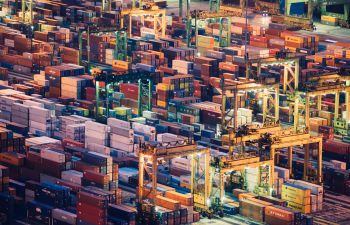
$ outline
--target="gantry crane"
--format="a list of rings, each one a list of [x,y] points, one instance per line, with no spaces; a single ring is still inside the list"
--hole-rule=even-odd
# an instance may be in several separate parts
[[[222,122],[221,126],[223,131],[227,131],[230,129],[229,124],[233,118],[233,125],[231,128],[236,132],[238,128],[237,123],[238,99],[239,92],[256,91],[260,90],[264,91],[263,98],[263,124],[265,125],[269,124],[270,121],[267,120],[267,115],[270,111],[270,110],[274,109],[274,114],[275,118],[273,122],[279,122],[279,101],[278,97],[279,93],[279,84],[274,84],[268,85],[256,83],[255,80],[247,79],[241,79],[237,81],[224,79],[222,82],[221,90],[217,90],[222,93]],[[226,109],[227,101],[231,101],[231,105],[230,109]],[[268,101],[271,94],[275,95],[274,101]],[[269,90],[273,90],[272,94]],[[229,118],[229,120],[226,119]]]
[[[246,168],[255,168],[259,170],[257,181],[258,187],[254,188],[260,189],[259,194],[271,195],[274,184],[274,164],[273,160],[261,160],[261,158],[252,153],[247,153],[243,154],[229,156],[224,156],[212,159],[211,166],[212,177],[215,177],[217,182],[213,182],[212,192],[211,194],[212,198],[217,199],[214,203],[221,204],[225,203],[225,176],[229,173],[236,171],[241,173],[241,175],[244,175]],[[264,167],[267,173],[262,174],[260,168]],[[245,189],[246,183],[243,178],[242,188]]]
[[[166,10],[164,9],[158,9],[151,7],[153,8],[145,10],[141,9],[133,9],[123,10],[121,13],[121,28],[125,28],[127,27],[128,32],[128,36],[131,37],[133,36],[132,31],[132,23],[133,17],[141,17],[141,21],[144,25],[145,18],[148,17],[153,17],[153,31],[156,38],[165,37],[166,27]],[[128,17],[128,25],[125,24],[126,17]]]
[[[292,160],[293,146],[297,146],[302,145],[304,150],[304,168],[303,179],[306,181],[311,181],[322,185],[322,136],[313,136],[306,132],[307,131],[302,132],[298,132],[289,130],[288,132],[284,132],[274,137],[272,142],[270,146],[270,159],[274,161],[274,163],[276,159],[278,165],[279,158],[278,149],[284,148],[288,148],[288,168],[291,173],[292,171]],[[318,148],[317,171],[317,176],[315,180],[310,177],[308,177],[308,168],[310,155],[309,146],[311,144],[318,144]]]
[[[197,47],[198,43],[198,27],[199,21],[204,20],[211,20],[218,21],[219,25],[220,25],[219,32],[219,43],[220,47],[225,47],[230,46],[231,40],[231,17],[235,15],[229,12],[218,10],[220,11],[211,11],[213,12],[201,11],[196,10],[192,12],[192,18],[195,18],[195,26],[196,44]],[[226,26],[224,26],[224,22],[226,19]],[[223,29],[226,27],[226,30]]]
[[[299,87],[300,65],[300,60],[297,54],[282,51],[278,53],[273,57],[269,56],[265,58],[253,57],[252,56],[248,58],[248,62],[246,70],[246,78],[251,78],[252,74],[252,70],[251,69],[252,65],[256,65],[257,69],[257,74],[252,76],[255,78],[259,78],[261,71],[261,66],[283,66],[282,94],[283,93],[289,94],[294,103],[296,103],[294,107],[294,130],[303,129],[299,125],[298,119],[299,111],[298,113],[299,108],[298,104],[300,101]],[[274,96],[279,102],[278,98],[279,94]],[[278,115],[279,112],[275,111],[275,115]]]
[[[141,145],[139,155],[139,175],[138,198],[139,203],[142,203],[144,199],[148,199],[152,201],[157,195],[157,174],[158,166],[165,162],[178,157],[184,157],[182,156],[192,157],[191,164],[191,193],[193,194],[194,206],[197,210],[207,213],[209,217],[213,214],[210,202],[211,183],[209,171],[210,154],[210,150],[205,147],[198,146],[192,143],[193,141],[189,139],[180,142],[158,143],[148,143]],[[199,175],[198,167],[200,166],[199,159],[205,159],[203,171],[200,171],[204,174]],[[150,190],[147,194],[144,189],[147,185],[147,182],[152,184]],[[199,185],[198,179],[204,179],[204,188]],[[147,168],[147,163],[152,164],[151,169]],[[149,179],[145,180],[147,172]]]
[[[152,83],[152,74],[144,71],[140,71],[137,69],[132,69],[125,71],[114,71],[110,69],[94,69],[92,74],[95,78],[96,100],[96,107],[95,112],[96,120],[101,120],[98,116],[98,109],[100,105],[100,82],[105,82],[106,104],[106,113],[105,118],[109,118],[109,100],[110,86],[114,87],[114,86],[119,84],[121,82],[138,82],[138,115],[141,116],[143,111],[147,111],[151,110],[151,103],[152,95],[151,91]]]
[[[79,64],[83,66],[83,61],[82,57],[83,53],[83,45],[82,47],[83,39],[83,34],[86,33],[87,37],[87,65],[88,72],[90,69],[90,63],[91,65],[90,56],[90,36],[91,34],[102,33],[114,33],[116,40],[116,42],[114,56],[115,59],[123,60],[127,60],[127,36],[126,31],[122,30],[123,29],[109,28],[102,28],[96,27],[91,24],[87,24],[87,28],[83,28],[79,29]]]
[[[347,135],[347,124],[350,118],[350,106],[349,102],[350,98],[350,79],[344,76],[342,77],[338,75],[334,76],[330,75],[331,76],[319,76],[319,81],[310,83],[305,87],[305,91],[299,95],[304,95],[305,103],[304,107],[305,109],[305,125],[307,128],[311,125],[309,124],[310,114],[310,98],[317,98],[317,107],[318,111],[321,111],[321,96],[329,94],[335,94],[335,106],[333,126],[334,126],[336,134]],[[346,105],[346,112],[345,119],[339,118],[340,93],[345,91],[346,97],[345,103]],[[295,116],[298,120],[299,116],[298,111],[297,110]],[[299,101],[295,101],[295,107],[298,107]]]

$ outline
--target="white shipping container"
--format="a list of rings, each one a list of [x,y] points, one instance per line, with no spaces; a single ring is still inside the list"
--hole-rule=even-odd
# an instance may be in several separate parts
[[[292,183],[308,189],[310,189],[312,194],[317,195],[323,195],[323,187],[320,185],[310,183],[305,181],[299,180],[292,180]]]
[[[189,171],[191,171],[191,160],[189,158],[185,158],[180,157],[172,159],[171,160],[171,166],[174,167],[184,170]]]
[[[14,40],[9,39],[5,38],[4,41],[4,45],[10,47],[14,48],[15,44]]]
[[[147,134],[150,134],[155,133],[155,127],[150,126],[142,124],[136,122],[132,124],[133,130],[139,132]]]
[[[86,128],[85,131],[85,136],[93,137],[97,139],[104,140],[108,139],[109,138],[109,134],[106,132],[101,132],[103,131],[99,132],[100,131],[93,130]]]
[[[130,144],[126,144],[116,141],[111,140],[110,142],[110,146],[113,148],[121,150],[127,152],[132,152],[134,151],[134,147],[139,145]]]
[[[51,124],[40,123],[38,122],[33,121],[29,121],[29,124],[30,128],[35,129],[41,130],[45,132],[48,131],[50,131],[52,129]]]
[[[51,113],[50,110],[45,109],[40,107],[34,106],[33,106],[29,108],[29,111],[30,115],[36,115],[44,117],[45,119],[49,119],[51,117]]]
[[[86,121],[88,122],[85,122],[85,129],[90,131],[91,130],[99,132],[105,133],[109,131],[108,126],[100,123],[90,121]]]
[[[61,153],[57,152],[47,149],[42,149],[40,152],[41,159],[42,158],[47,159],[52,161],[60,163],[64,163],[65,161],[65,155]]]
[[[133,138],[134,134],[134,131],[129,128],[126,128],[118,126],[110,125],[110,129],[111,133],[116,134],[121,136]]]
[[[113,142],[119,142],[123,144],[132,144],[134,143],[134,139],[132,136],[131,138],[122,136],[115,134],[111,133],[110,136],[110,141]]]
[[[23,105],[31,106],[35,107],[44,108],[44,104],[40,103],[30,100],[25,100],[24,102],[23,100]]]
[[[285,180],[289,180],[290,176],[289,170],[281,167],[275,166],[274,169],[274,171],[278,173],[278,177],[281,178],[283,178]]]
[[[99,153],[106,155],[110,155],[111,148],[110,150],[110,148],[103,145],[101,145],[94,143],[88,143],[87,146],[87,148],[91,151]]]
[[[130,129],[131,128],[130,123],[130,122],[125,121],[114,118],[108,118],[107,121],[107,125],[113,126],[126,128]]]
[[[103,145],[107,146],[109,141],[108,139],[99,139],[92,136],[89,136],[85,134],[85,147],[89,146],[88,145],[88,144],[93,143],[101,145]]]

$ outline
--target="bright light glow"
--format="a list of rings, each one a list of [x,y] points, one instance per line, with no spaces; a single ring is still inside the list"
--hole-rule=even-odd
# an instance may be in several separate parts
[[[210,206],[211,202],[212,201],[208,198],[206,201],[207,205]]]
[[[324,40],[327,42],[336,43],[337,41],[329,39]]]
[[[159,209],[156,205],[155,210],[157,213]]]
[[[199,56],[201,55],[199,51],[197,54],[198,57],[201,57]]]

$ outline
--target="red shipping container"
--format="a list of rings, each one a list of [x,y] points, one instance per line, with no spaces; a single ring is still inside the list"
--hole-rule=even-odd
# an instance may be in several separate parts
[[[331,153],[335,153],[341,155],[345,155],[349,154],[350,150],[350,144],[342,142],[330,140],[327,140],[323,145],[323,151],[329,152]]]
[[[73,140],[68,138],[64,138],[62,143],[64,147],[68,146],[77,147],[84,148],[85,146],[83,143],[76,141]]]
[[[99,172],[99,167],[97,166],[92,165],[85,163],[81,161],[76,161],[74,164],[74,169],[78,171],[82,172],[90,170],[90,171]]]
[[[77,204],[78,218],[82,218],[80,216],[84,214],[88,214],[92,216],[96,217],[96,219],[105,219],[107,216],[107,209],[99,208],[101,207],[96,207],[92,205],[87,204],[82,202],[78,202]]]
[[[84,171],[83,174],[84,179],[95,182],[101,184],[108,184],[109,180],[109,176],[103,174],[90,171]]]
[[[108,206],[108,201],[105,199],[101,197],[90,193],[84,192],[79,192],[78,195],[78,202],[83,202],[90,205],[101,208],[107,208]]]
[[[120,91],[124,94],[126,98],[130,98],[136,100],[138,100],[138,86],[137,84],[133,84],[123,83],[119,85]]]

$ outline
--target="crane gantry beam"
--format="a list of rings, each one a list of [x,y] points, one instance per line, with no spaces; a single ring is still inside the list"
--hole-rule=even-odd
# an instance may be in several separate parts
[[[129,37],[132,37],[132,18],[135,17],[141,17],[141,21],[144,22],[145,18],[149,16],[153,17],[153,31],[156,37],[157,38],[161,37],[165,37],[166,27],[166,10],[164,9],[153,9],[153,8],[148,10],[136,9],[123,10],[121,13],[121,27],[124,28],[124,24],[125,18],[127,15],[129,17],[129,21],[128,28]]]
[[[246,154],[241,154],[234,157],[220,157],[219,160],[220,163],[215,166],[213,166],[212,170],[215,176],[219,178],[218,180],[219,182],[217,185],[218,187],[216,191],[212,190],[212,198],[219,192],[219,197],[221,205],[224,203],[225,189],[225,174],[235,171],[243,171],[247,168],[255,168],[264,167],[268,166],[269,173],[268,180],[268,185],[271,189],[274,185],[273,171],[274,164],[274,160],[267,160],[261,161],[260,158],[254,155]],[[256,178],[260,181],[259,177],[261,174]]]
[[[190,141],[182,143],[167,143],[149,144],[141,145],[139,156],[139,188],[138,199],[141,203],[145,197],[144,188],[146,187],[145,180],[146,162],[152,163],[152,168],[149,174],[152,184],[150,194],[155,197],[157,194],[157,172],[158,166],[161,161],[165,161],[173,159],[179,157],[188,156],[192,156],[191,175],[191,192],[194,197],[194,202],[195,206],[199,204],[201,208],[207,208],[207,200],[209,199],[211,190],[211,183],[209,171],[210,153],[209,148],[198,146],[190,143],[192,142]],[[205,161],[204,166],[204,193],[200,193],[195,187],[197,183],[195,179],[196,171],[196,158],[203,157]]]
[[[316,182],[319,184],[322,184],[322,136],[312,136],[306,133],[291,133],[293,134],[278,137],[270,146],[270,159],[275,161],[276,150],[282,148],[288,148],[288,167],[289,171],[292,171],[292,147],[295,146],[303,145],[305,153],[304,164],[304,170],[303,179],[308,181],[308,175],[309,153],[310,155],[309,148],[309,144],[318,143],[318,148],[317,171],[317,178]]]
[[[268,111],[267,107],[268,103],[268,96],[270,93],[269,89],[273,89],[273,94],[275,95],[274,102],[269,102],[273,105],[275,118],[276,123],[279,119],[279,97],[278,99],[279,91],[279,84],[274,84],[268,85],[256,83],[254,80],[248,79],[242,79],[237,81],[233,80],[228,80],[224,79],[221,90],[222,98],[222,119],[221,117],[222,122],[221,127],[222,125],[222,130],[228,130],[226,118],[228,114],[226,107],[226,102],[228,98],[233,98],[233,106],[231,107],[233,110],[233,128],[235,132],[238,128],[237,123],[238,99],[237,97],[239,92],[256,91],[260,90],[264,91],[263,100],[263,118],[264,124],[267,117],[267,113]]]

